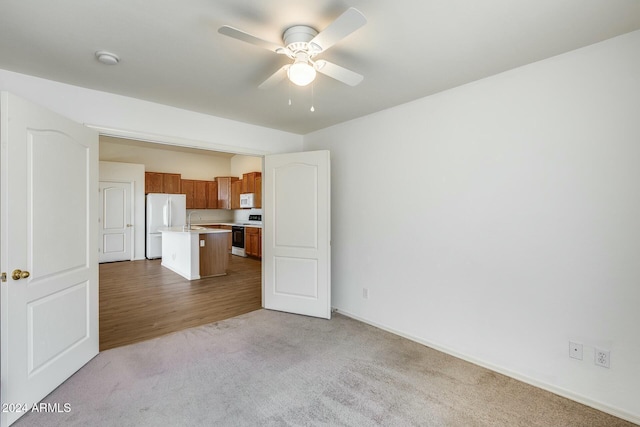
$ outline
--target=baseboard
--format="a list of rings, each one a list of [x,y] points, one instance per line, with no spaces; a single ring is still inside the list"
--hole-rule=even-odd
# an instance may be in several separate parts
[[[504,375],[577,402],[614,416],[633,423],[640,425],[640,417],[636,416],[618,408],[597,401],[565,389],[538,380],[476,358],[426,340],[411,335],[387,326],[334,307],[332,311],[394,334],[426,346],[474,364]]]

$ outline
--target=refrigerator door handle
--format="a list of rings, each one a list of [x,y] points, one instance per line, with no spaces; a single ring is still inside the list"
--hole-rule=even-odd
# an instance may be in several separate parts
[[[173,226],[172,221],[172,209],[173,211],[172,202],[170,198],[169,197],[168,203],[169,221],[169,225],[170,227]]]
[[[168,204],[164,204],[163,207],[163,225],[166,227],[170,226],[169,225],[168,206]]]

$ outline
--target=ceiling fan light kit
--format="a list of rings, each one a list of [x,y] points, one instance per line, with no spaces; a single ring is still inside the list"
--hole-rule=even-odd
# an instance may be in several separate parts
[[[313,66],[309,64],[306,60],[297,60],[289,67],[287,71],[289,80],[293,83],[299,86],[306,86],[314,80],[316,76],[316,71]]]
[[[313,82],[318,72],[348,85],[355,86],[363,80],[363,76],[350,70],[324,60],[314,61],[314,57],[322,53],[350,34],[366,24],[366,19],[362,13],[354,8],[349,8],[335,20],[329,26],[319,33],[312,27],[304,25],[298,25],[290,27],[283,33],[284,46],[263,40],[241,30],[228,26],[219,27],[218,33],[273,51],[278,54],[282,54],[292,59],[294,63],[284,65],[258,86],[262,89],[271,88],[287,77],[291,82],[299,86],[305,86]]]

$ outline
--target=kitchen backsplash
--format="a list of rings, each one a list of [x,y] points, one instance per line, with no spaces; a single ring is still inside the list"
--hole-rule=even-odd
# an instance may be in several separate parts
[[[191,217],[192,224],[204,224],[214,222],[225,222],[232,223],[247,222],[249,218],[249,215],[253,215],[257,214],[262,215],[262,209],[242,209],[238,210],[208,209],[187,209],[187,217],[192,211],[193,213]]]
[[[249,215],[262,215],[262,209],[258,209],[252,208],[253,209],[248,209],[234,210],[233,212],[233,216],[234,222],[238,223],[241,222],[247,222],[249,219]]]

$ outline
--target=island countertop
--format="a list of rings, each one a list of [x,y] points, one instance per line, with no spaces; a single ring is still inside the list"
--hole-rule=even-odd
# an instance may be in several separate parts
[[[182,225],[173,227],[164,227],[158,230],[162,232],[162,265],[189,280],[194,280],[205,277],[225,275],[230,257],[227,247],[230,236],[231,231],[223,229],[208,229],[196,227],[185,231]]]
[[[181,226],[167,227],[161,227],[157,230],[164,233],[181,233],[196,234],[219,233],[231,233],[231,230],[215,228],[208,228],[196,225],[192,225],[191,229],[187,231],[186,227]]]

